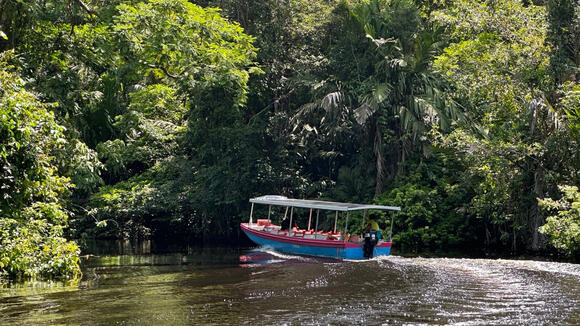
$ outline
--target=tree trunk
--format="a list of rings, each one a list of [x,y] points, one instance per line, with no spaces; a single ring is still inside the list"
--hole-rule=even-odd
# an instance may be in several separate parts
[[[537,201],[535,201],[531,212],[532,226],[532,238],[531,249],[535,251],[543,247],[544,237],[539,234],[538,228],[544,224],[544,217],[541,212],[540,208]],[[544,174],[544,170],[539,166],[537,166],[534,175],[534,194],[535,198],[543,198],[544,196],[543,190]]]
[[[517,236],[515,227],[512,227],[512,246],[511,251],[512,249],[512,254],[516,254],[517,250]]]
[[[377,120],[375,133],[374,146],[374,150],[376,157],[376,180],[375,195],[378,195],[382,193],[384,172],[384,165],[383,150],[382,137],[379,124],[378,119]]]
[[[485,223],[485,241],[484,245],[487,252],[488,251],[490,246],[491,238],[491,232],[489,230],[487,223]]]

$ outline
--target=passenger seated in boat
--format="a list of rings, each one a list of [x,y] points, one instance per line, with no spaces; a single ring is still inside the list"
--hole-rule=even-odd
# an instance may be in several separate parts
[[[281,226],[280,229],[282,231],[287,231],[289,229],[290,223],[290,221],[286,216],[282,221],[280,225]]]

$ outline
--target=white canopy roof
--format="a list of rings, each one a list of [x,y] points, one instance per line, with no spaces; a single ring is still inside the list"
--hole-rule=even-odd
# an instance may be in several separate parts
[[[292,199],[284,196],[272,195],[267,195],[250,199],[250,203],[255,203],[269,205],[285,206],[307,208],[341,211],[370,210],[370,209],[400,211],[400,207],[393,206],[371,205],[347,203],[335,202],[316,200]]]

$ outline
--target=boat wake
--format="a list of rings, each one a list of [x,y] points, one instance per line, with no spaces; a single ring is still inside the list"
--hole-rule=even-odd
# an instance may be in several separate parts
[[[270,247],[264,246],[266,247],[261,247],[257,249],[258,251],[266,253],[272,256],[280,258],[286,260],[299,260],[303,261],[310,260],[308,259],[310,258],[301,256],[282,253],[276,251]]]
[[[281,253],[276,251],[271,248],[267,247],[260,247],[250,251],[246,254],[239,257],[240,262],[240,266],[245,267],[253,267],[270,264],[293,262],[301,262],[299,263],[309,262],[313,260],[313,258],[287,254]]]
[[[344,261],[325,257],[305,256],[288,254],[279,252],[268,246],[262,246],[251,250],[248,254],[240,256],[240,262],[245,263],[265,264],[280,263],[300,264],[321,263],[338,263]]]
[[[486,259],[456,258],[431,258],[417,257],[411,258],[391,255],[373,258],[372,260],[376,260],[382,262],[389,262],[395,265],[404,266],[423,266],[435,269],[466,270],[479,270],[483,268],[487,268],[491,271],[495,271],[499,269],[512,269],[532,271],[566,275],[574,277],[580,277],[580,269],[577,264],[565,263],[559,263],[544,261],[522,260]]]

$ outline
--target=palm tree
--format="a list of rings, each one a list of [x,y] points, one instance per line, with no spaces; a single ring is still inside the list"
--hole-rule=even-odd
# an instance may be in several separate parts
[[[376,195],[382,192],[382,181],[385,169],[384,156],[385,145],[398,147],[397,163],[403,163],[419,137],[436,124],[443,130],[449,130],[451,122],[462,119],[461,113],[446,91],[446,86],[443,78],[432,71],[429,64],[440,45],[437,39],[438,31],[422,31],[413,41],[413,51],[405,52],[400,40],[377,39],[372,35],[367,33],[367,37],[371,40],[381,58],[375,65],[376,73],[368,78],[367,82],[371,84],[370,92],[361,96],[360,106],[353,111],[359,123],[373,128],[375,132],[373,149],[375,149],[377,174]],[[397,117],[398,124],[393,126],[397,137],[396,143],[384,144],[382,134],[387,126],[383,125],[384,116]]]
[[[417,142],[418,138],[433,126],[438,125],[444,130],[448,129],[453,121],[462,119],[461,113],[446,91],[446,85],[443,78],[431,69],[430,64],[434,56],[443,46],[439,38],[441,30],[420,30],[420,15],[414,4],[407,0],[396,0],[389,2],[378,0],[371,0],[347,9],[349,17],[344,24],[345,34],[354,33],[348,41],[359,43],[341,46],[351,48],[352,56],[348,58],[339,58],[341,62],[338,67],[349,71],[343,73],[335,72],[337,76],[346,76],[347,80],[333,83],[337,85],[343,85],[343,90],[337,87],[324,94],[317,100],[304,106],[305,109],[321,108],[327,113],[323,116],[340,116],[336,111],[352,111],[357,122],[365,128],[372,139],[371,143],[376,159],[376,179],[375,194],[381,194],[386,173],[385,151],[388,146],[395,155],[391,163],[390,178],[400,171],[401,165]],[[337,49],[341,56],[348,56],[348,51]],[[363,34],[366,40],[361,43],[360,39]],[[348,61],[352,62],[350,66],[343,64]]]

